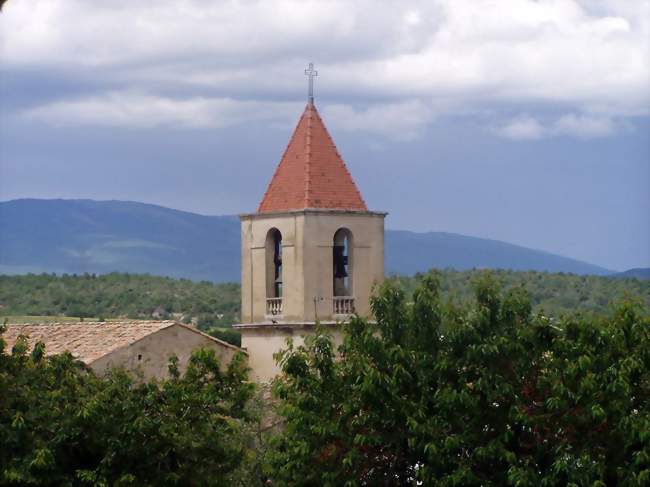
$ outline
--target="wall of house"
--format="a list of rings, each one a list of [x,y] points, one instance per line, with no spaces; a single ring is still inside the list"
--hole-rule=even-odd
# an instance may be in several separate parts
[[[222,365],[228,365],[239,349],[234,346],[213,340],[205,335],[189,329],[181,325],[176,324],[153,333],[126,347],[114,351],[88,365],[100,376],[113,367],[122,367],[139,375],[145,380],[155,377],[159,378],[168,377],[168,369],[169,359],[173,354],[179,358],[178,363],[181,373],[185,372],[191,353],[198,349],[203,348],[214,350]]]

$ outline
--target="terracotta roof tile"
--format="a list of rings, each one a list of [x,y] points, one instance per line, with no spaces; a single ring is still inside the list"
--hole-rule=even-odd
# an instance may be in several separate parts
[[[367,207],[349,172],[325,126],[316,108],[312,103],[308,103],[292,136],[258,209],[260,213],[311,208],[356,210],[367,211]]]
[[[9,324],[2,337],[7,343],[6,350],[10,351],[20,335],[27,337],[30,350],[39,340],[45,344],[46,355],[52,355],[68,351],[76,358],[88,364],[115,350],[131,344],[153,333],[176,324],[174,321],[154,321],[140,322],[96,322],[44,324]]]

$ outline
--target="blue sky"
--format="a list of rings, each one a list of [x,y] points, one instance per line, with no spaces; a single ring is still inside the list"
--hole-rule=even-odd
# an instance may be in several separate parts
[[[447,231],[502,240],[569,256],[618,270],[650,265],[650,6],[647,0],[478,0],[378,2],[200,1],[139,1],[9,0],[0,14],[0,200],[24,197],[118,199],[141,201],[208,214],[227,214],[254,211],[306,101],[306,81],[302,71],[310,60],[317,64],[316,104],[371,209],[389,211],[388,228],[422,231]]]

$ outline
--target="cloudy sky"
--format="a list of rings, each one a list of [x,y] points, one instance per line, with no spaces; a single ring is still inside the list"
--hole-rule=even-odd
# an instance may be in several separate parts
[[[447,231],[502,240],[585,260],[616,270],[650,264],[650,0],[484,0],[374,1],[42,0],[8,0],[0,15],[0,201],[23,197],[117,199],[141,201],[208,214],[229,214],[254,211],[306,102],[305,67],[310,60],[317,64],[316,104],[371,209],[390,211],[387,227],[420,231]]]

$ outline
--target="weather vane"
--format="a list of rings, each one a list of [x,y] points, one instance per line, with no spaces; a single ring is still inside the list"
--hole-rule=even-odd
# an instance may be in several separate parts
[[[314,64],[310,62],[307,69],[306,68],[304,72],[307,77],[308,75],[308,102],[312,105],[314,100],[313,91],[313,83],[314,77],[318,76],[318,71],[314,70]]]

